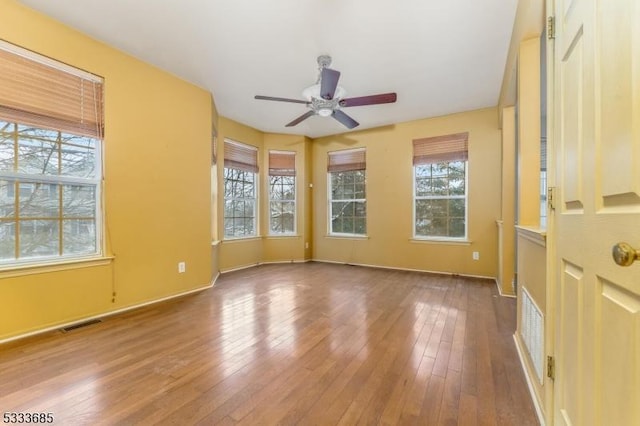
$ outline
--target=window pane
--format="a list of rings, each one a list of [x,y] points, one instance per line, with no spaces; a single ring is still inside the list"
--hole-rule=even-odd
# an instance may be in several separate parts
[[[347,218],[343,218],[343,232],[346,233],[354,233],[354,228],[353,217],[349,217]]]
[[[295,198],[295,177],[289,176],[285,176],[283,180],[283,198],[289,200],[294,200]]]
[[[63,254],[82,254],[93,253],[97,251],[95,222],[94,220],[65,220],[63,223]]]
[[[0,171],[14,171],[14,163],[15,159],[14,142],[13,125],[8,125],[7,123],[0,121]],[[4,133],[3,128],[8,131]]]
[[[244,221],[244,230],[243,235],[248,236],[250,236],[254,234],[254,222],[252,218],[245,218]]]
[[[449,212],[450,216],[464,219],[465,215],[465,200],[463,199],[452,199],[449,204],[449,208],[450,210]]]
[[[41,183],[21,183],[19,185],[19,213],[20,217],[59,218],[59,186],[55,184]]]
[[[59,170],[58,145],[58,132],[54,131],[23,126],[19,124],[18,129],[19,138],[18,143],[18,171],[25,173],[40,174],[57,175]]]
[[[335,233],[343,233],[343,222],[341,218],[334,218],[336,219],[332,219],[332,232]]]
[[[341,202],[332,202],[331,205],[331,214],[332,218],[341,217],[341,212],[344,210],[347,203]]]
[[[231,198],[233,195],[234,181],[230,180],[225,180],[224,185],[225,189],[224,196],[226,198]]]
[[[233,212],[233,216],[237,218],[244,218],[245,216],[245,205],[244,201],[234,201],[233,204],[234,205]]]
[[[464,218],[460,219],[461,218],[452,218],[451,220],[450,218],[449,231],[449,236],[454,237],[464,237],[465,235],[465,223]]]
[[[6,180],[0,180],[0,218],[13,217],[15,216],[15,182]]]
[[[234,230],[234,222],[233,218],[225,217],[224,222],[224,235],[227,237],[233,236],[235,235]]]
[[[95,216],[96,207],[95,188],[90,186],[68,185],[63,185],[63,217],[77,217],[90,218]]]
[[[20,222],[20,257],[25,258],[59,255],[59,222],[56,220],[24,220]]]
[[[61,146],[61,168],[60,173],[68,176],[89,177],[95,177],[96,173],[96,141],[90,138],[66,134],[62,134],[61,139],[63,143]]]
[[[294,219],[292,215],[286,215],[283,219],[283,233],[293,233],[295,232],[294,225]]]
[[[11,221],[0,221],[0,260],[9,260],[15,258],[15,222]]]

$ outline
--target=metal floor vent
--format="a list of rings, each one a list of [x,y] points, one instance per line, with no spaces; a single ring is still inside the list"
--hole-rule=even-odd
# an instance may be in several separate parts
[[[103,322],[102,321],[101,319],[95,319],[80,323],[61,328],[61,332],[66,333],[77,329],[82,328],[99,323]]]

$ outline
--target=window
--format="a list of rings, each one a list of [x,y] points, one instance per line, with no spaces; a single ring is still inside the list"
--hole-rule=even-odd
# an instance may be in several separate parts
[[[77,258],[101,254],[100,187],[101,173],[102,105],[102,79],[95,76],[6,43],[0,41],[0,161],[0,266]]]
[[[458,134],[413,140],[414,188],[414,237],[419,238],[450,239],[467,239],[467,181],[468,133]]]
[[[296,230],[295,227],[296,208],[295,185],[296,174],[295,163],[295,152],[275,151],[269,151],[269,185],[270,233],[275,235],[282,234],[294,234]]]
[[[336,235],[366,235],[366,155],[365,148],[328,152],[329,198],[329,233]]]
[[[244,238],[257,236],[257,217],[256,213],[257,175],[258,170],[257,159],[257,148],[229,140],[224,141],[224,195],[225,204],[224,211],[224,238]]]

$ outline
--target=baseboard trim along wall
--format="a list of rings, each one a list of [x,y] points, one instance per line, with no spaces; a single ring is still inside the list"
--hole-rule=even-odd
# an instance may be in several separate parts
[[[275,264],[279,264],[302,263],[306,263],[312,261],[311,259],[292,259],[294,260],[271,261],[263,262],[259,262],[241,266],[223,270],[219,271],[222,274],[238,271],[262,265]]]
[[[514,332],[513,338],[514,342],[516,348],[523,373],[525,377],[530,396],[536,411],[537,416],[541,426],[545,426],[545,420],[543,412],[535,393],[533,385],[529,376],[527,373],[527,369],[524,358],[524,354],[521,346],[520,345],[520,341]]]
[[[336,264],[348,265],[382,269],[403,271],[412,272],[417,272],[433,274],[437,275],[456,276],[481,279],[494,281],[497,279],[494,277],[482,276],[478,275],[464,274],[448,272],[416,269],[386,266],[367,264],[347,262],[332,261],[328,260],[318,259],[312,259],[313,262]]]

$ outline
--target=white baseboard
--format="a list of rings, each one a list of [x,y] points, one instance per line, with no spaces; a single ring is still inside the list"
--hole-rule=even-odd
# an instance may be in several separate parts
[[[541,426],[545,426],[545,420],[543,411],[537,398],[535,392],[532,381],[529,376],[527,366],[525,362],[524,353],[520,345],[520,342],[515,333],[514,332],[513,338],[520,362],[523,371],[533,404],[535,408],[537,416]]]
[[[486,276],[458,273],[417,269],[386,266],[368,264],[347,262],[343,262],[319,259],[312,259],[313,262],[336,264],[357,266],[381,269],[394,270],[412,272],[417,272],[433,274],[440,275],[453,276],[457,276],[490,280],[495,280],[495,278]]]
[[[495,280],[496,286],[500,295],[500,296],[505,297],[513,298],[517,298],[517,295],[507,294],[503,293],[500,285],[497,278],[495,278]]]
[[[243,270],[262,265],[275,264],[279,264],[302,263],[306,263],[312,261],[311,259],[295,259],[291,260],[273,261],[263,262],[259,262],[241,266],[236,267],[228,269],[222,270],[219,272],[222,274]]]

